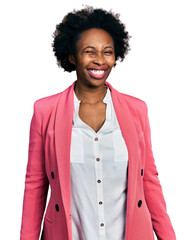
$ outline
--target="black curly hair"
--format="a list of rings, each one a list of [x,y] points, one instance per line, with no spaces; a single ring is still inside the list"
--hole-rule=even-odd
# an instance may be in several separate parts
[[[61,67],[66,71],[71,72],[75,70],[75,65],[69,62],[68,55],[72,54],[76,56],[76,43],[80,38],[82,32],[89,29],[94,28],[102,29],[106,31],[111,35],[114,42],[115,54],[115,61],[118,60],[123,61],[126,55],[130,49],[129,44],[129,38],[131,37],[125,29],[125,25],[121,22],[119,18],[119,14],[113,14],[112,10],[108,11],[104,10],[101,8],[95,9],[91,6],[87,6],[83,9],[79,10],[74,10],[66,15],[63,19],[62,22],[57,25],[55,30],[52,36],[54,39],[52,45],[54,53],[57,59],[57,63],[59,67]]]

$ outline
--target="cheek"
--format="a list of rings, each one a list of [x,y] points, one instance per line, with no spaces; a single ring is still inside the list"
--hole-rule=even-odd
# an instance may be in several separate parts
[[[91,61],[91,59],[87,57],[84,57],[78,61],[78,66],[80,69],[84,69],[84,68],[88,67],[88,66]]]
[[[111,66],[115,64],[115,55],[113,55],[108,58],[108,62]]]
[[[108,63],[111,68],[115,65],[115,57],[114,57],[111,59],[110,60]]]

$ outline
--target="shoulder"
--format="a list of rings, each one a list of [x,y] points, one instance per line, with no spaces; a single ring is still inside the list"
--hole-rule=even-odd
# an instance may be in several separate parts
[[[141,99],[134,96],[122,93],[120,93],[121,95],[127,103],[128,105],[132,105],[132,107],[134,107],[137,112],[141,114],[146,114],[147,109],[147,105],[145,101]]]
[[[127,105],[131,113],[134,120],[140,125],[141,125],[142,129],[144,129],[146,124],[146,120],[148,116],[148,112],[147,105],[145,101],[134,96],[128,95],[129,94],[120,93],[121,97],[123,98]]]
[[[41,116],[49,114],[54,108],[57,104],[59,100],[62,93],[63,92],[61,92],[48,96],[38,99],[34,102],[34,112],[38,114],[39,115],[43,115]]]
[[[145,112],[147,107],[146,103],[143,100],[131,95],[129,95],[119,91],[115,88],[108,82],[106,82],[106,85],[112,90],[114,95],[118,96],[123,99],[126,103],[137,111],[137,110],[143,112],[143,111]]]

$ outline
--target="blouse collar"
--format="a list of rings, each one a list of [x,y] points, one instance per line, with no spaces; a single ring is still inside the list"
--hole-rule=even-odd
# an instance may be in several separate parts
[[[103,100],[104,103],[108,103],[108,101],[111,101],[111,94],[108,86],[105,85],[105,86],[107,89],[106,95],[105,96]],[[74,105],[75,103],[79,103],[82,101],[78,99],[75,93],[75,90],[74,93]]]

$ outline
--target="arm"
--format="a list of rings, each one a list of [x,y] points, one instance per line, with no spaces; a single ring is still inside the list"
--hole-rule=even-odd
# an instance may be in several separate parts
[[[144,135],[146,148],[146,161],[144,173],[144,191],[145,197],[151,216],[153,227],[153,228],[158,239],[159,240],[176,240],[175,232],[174,231],[169,217],[167,213],[166,204],[163,194],[159,179],[158,178],[158,174],[155,163],[152,151],[151,137],[151,133],[148,115],[147,105],[146,107],[146,115]]]
[[[20,235],[20,240],[38,240],[40,234],[41,224],[45,208],[48,190],[49,185],[46,173],[45,166],[44,149],[41,132],[41,127],[36,109],[36,101],[34,104],[34,113],[32,117],[30,129],[29,147],[27,168],[26,170],[25,189],[24,193],[23,206],[22,221]]]

